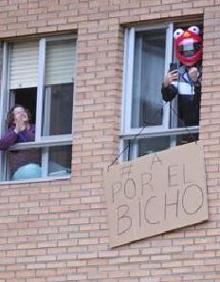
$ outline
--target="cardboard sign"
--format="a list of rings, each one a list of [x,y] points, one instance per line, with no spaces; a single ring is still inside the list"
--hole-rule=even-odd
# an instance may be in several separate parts
[[[104,185],[107,204],[110,235],[110,243],[111,247],[122,245],[136,240],[153,236],[171,230],[201,222],[208,219],[207,193],[205,169],[203,150],[200,145],[193,143],[180,146],[174,148],[138,158],[134,161],[126,162],[111,167],[104,175]]]

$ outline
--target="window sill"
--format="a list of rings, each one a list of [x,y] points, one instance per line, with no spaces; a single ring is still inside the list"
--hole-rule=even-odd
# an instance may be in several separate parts
[[[162,136],[174,135],[198,133],[199,131],[199,126],[188,126],[190,127],[182,128],[164,129],[159,131],[157,130],[152,129],[151,131],[149,130],[143,130],[140,134],[141,129],[133,129],[129,132],[120,135],[120,138],[124,140],[129,140],[134,138],[137,139],[149,138],[153,137]]]
[[[62,136],[61,135],[56,138],[46,138],[41,141],[30,142],[18,143],[14,145],[9,148],[10,151],[17,150],[23,150],[35,148],[49,147],[56,146],[61,146],[68,145],[72,144],[72,135],[67,135],[62,138]]]

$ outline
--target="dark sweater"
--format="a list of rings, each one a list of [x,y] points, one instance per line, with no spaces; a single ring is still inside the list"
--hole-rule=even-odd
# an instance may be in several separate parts
[[[17,169],[22,166],[30,163],[34,163],[39,164],[40,162],[40,150],[38,149],[29,149],[27,150],[23,150],[9,151],[8,156],[10,173],[11,177]],[[30,142],[34,141],[35,139],[35,126],[31,123],[30,128],[30,129],[22,131],[17,134],[14,130],[14,126],[10,127],[8,130],[0,140],[0,150],[6,150],[11,146],[17,143]]]
[[[197,82],[189,81],[194,90],[194,95],[183,95],[179,93],[178,92],[178,88],[172,84],[167,87],[162,86],[161,90],[162,96],[164,101],[168,102],[172,101],[178,94],[178,124],[180,127],[194,125],[198,125],[199,121],[200,99],[201,101],[201,84],[198,80]],[[182,75],[184,71],[184,67],[181,67],[179,76],[182,76]],[[180,77],[178,83],[181,83],[181,77]]]

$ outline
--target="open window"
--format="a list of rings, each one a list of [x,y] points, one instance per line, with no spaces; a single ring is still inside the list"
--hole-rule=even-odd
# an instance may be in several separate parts
[[[181,23],[169,23],[167,24],[160,24],[148,27],[136,27],[126,28],[125,32],[124,59],[123,108],[122,132],[121,136],[122,142],[121,150],[124,150],[123,160],[133,159],[139,156],[166,149],[170,147],[198,140],[199,124],[187,125],[180,122],[179,114],[178,97],[171,102],[167,103],[163,101],[161,93],[161,88],[164,76],[169,69],[170,63],[174,60],[173,49],[173,32]],[[189,23],[181,24],[183,28],[196,23]]]
[[[18,143],[12,147],[6,152],[1,152],[1,181],[6,181],[11,180],[12,174],[10,163],[10,159],[13,154],[17,153],[29,155],[33,154],[38,155],[38,159],[37,163],[42,171],[38,174],[40,178],[57,177],[61,178],[66,177],[71,174],[72,136],[72,125],[73,103],[74,91],[76,39],[73,35],[61,36],[54,36],[24,41],[8,42],[4,43],[3,62],[3,72],[1,92],[1,137],[6,130],[5,121],[8,110],[15,104],[19,104],[30,110],[32,117],[32,121],[35,125],[35,142],[30,142]]]

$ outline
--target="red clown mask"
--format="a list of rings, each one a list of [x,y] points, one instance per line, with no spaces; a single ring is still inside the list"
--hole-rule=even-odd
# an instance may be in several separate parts
[[[175,40],[174,45],[176,53],[177,58],[182,64],[190,67],[194,65],[202,59],[202,39],[199,34],[199,29],[197,26],[193,26],[184,31],[185,30],[178,28],[180,29],[175,30],[174,34],[174,38]]]

